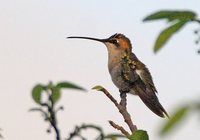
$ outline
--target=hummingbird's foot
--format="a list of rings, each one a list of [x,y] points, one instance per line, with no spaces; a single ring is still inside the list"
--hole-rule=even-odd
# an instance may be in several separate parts
[[[127,93],[131,90],[119,90],[120,94],[120,97],[122,98],[127,95],[125,94]]]

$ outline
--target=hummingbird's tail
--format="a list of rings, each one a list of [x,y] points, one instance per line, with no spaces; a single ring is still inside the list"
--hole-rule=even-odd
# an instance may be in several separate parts
[[[166,115],[169,119],[169,115],[168,114],[160,103],[156,95],[153,91],[148,89],[145,92],[142,88],[138,87],[137,86],[135,93],[136,91],[136,93],[141,99],[146,106],[153,112],[157,115],[164,118]]]

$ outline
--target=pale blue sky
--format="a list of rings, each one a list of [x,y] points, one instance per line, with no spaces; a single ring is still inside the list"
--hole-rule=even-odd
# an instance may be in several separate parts
[[[188,102],[196,97],[199,97],[200,89],[199,85],[200,81],[199,73],[200,69],[199,58],[195,51],[199,48],[194,43],[196,37],[193,33],[194,29],[198,28],[198,24],[193,24],[187,25],[183,31],[173,37],[167,44],[165,48],[156,55],[153,54],[152,47],[156,37],[163,27],[167,26],[166,22],[155,22],[143,23],[142,19],[150,13],[163,9],[186,9],[193,10],[200,14],[199,2],[195,0],[186,1],[180,0],[171,1],[167,0],[158,1],[154,0],[139,0],[141,1],[131,0],[124,1],[118,0],[56,0],[0,0],[0,60],[0,109],[1,113],[0,122],[0,128],[3,128],[3,134],[7,140],[37,140],[41,139],[46,140],[54,140],[54,136],[45,134],[45,130],[48,126],[37,113],[28,113],[28,109],[35,106],[30,95],[31,88],[37,83],[47,83],[51,80],[56,83],[60,81],[67,80],[78,84],[88,89],[88,93],[83,93],[75,91],[64,91],[60,104],[65,105],[65,111],[58,114],[62,136],[66,136],[74,127],[74,125],[79,125],[84,122],[100,124],[107,132],[118,132],[110,127],[107,120],[112,120],[124,126],[122,118],[112,103],[101,93],[89,90],[94,86],[99,84],[104,86],[118,99],[118,90],[112,83],[107,68],[107,54],[106,49],[103,44],[97,42],[82,40],[68,40],[64,38],[71,35],[88,36],[102,38],[108,37],[116,32],[125,34],[132,42],[133,46],[133,50],[136,54],[148,67],[152,73],[160,101],[170,114],[176,105]],[[154,115],[136,96],[128,96],[128,109],[133,118],[134,123],[141,129],[147,130],[152,140],[160,140],[157,134],[157,130],[164,120]],[[199,137],[199,124],[194,123],[199,119],[195,116],[188,121],[185,126],[178,131],[176,135],[166,138],[166,140],[171,140],[192,139],[192,137]]]

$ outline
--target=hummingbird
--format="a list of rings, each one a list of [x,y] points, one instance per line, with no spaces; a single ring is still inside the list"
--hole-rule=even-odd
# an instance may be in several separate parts
[[[97,41],[105,44],[106,47],[108,52],[108,69],[111,76],[111,78],[113,82],[119,90],[120,94],[127,93],[133,94],[134,95],[138,95],[145,105],[153,112],[157,115],[164,118],[165,116],[169,117],[167,113],[163,107],[160,103],[157,96],[156,95],[157,91],[154,85],[151,74],[145,64],[140,61],[132,51],[132,46],[130,40],[124,35],[120,33],[117,33],[105,39],[101,39],[89,37],[74,36],[66,37],[68,38],[72,38],[85,39]]]

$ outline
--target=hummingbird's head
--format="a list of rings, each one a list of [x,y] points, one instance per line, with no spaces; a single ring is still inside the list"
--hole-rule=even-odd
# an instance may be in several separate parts
[[[122,51],[124,50],[128,51],[132,49],[132,46],[130,41],[125,35],[118,33],[117,33],[113,35],[108,38],[106,42],[104,42],[105,44],[108,48],[113,47],[113,49],[118,49]]]
[[[67,38],[74,38],[87,39],[101,42],[105,44],[109,52],[110,51],[114,52],[117,51],[115,52],[122,51],[131,51],[132,48],[130,40],[124,35],[119,33],[117,33],[113,35],[108,38],[104,39],[100,39],[88,37],[72,36]]]

